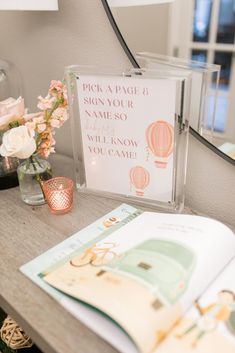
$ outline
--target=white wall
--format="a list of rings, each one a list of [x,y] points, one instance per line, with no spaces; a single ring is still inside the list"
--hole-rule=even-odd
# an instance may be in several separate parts
[[[103,8],[100,0],[59,0],[60,9],[59,13],[29,12],[0,12],[0,39],[1,57],[13,61],[19,68],[23,78],[25,99],[32,112],[36,107],[36,99],[39,94],[46,94],[50,79],[62,79],[64,66],[72,64],[90,64],[119,66],[123,68],[130,65],[112,30]],[[235,168],[214,154],[192,137],[190,142],[188,180],[186,198],[188,205],[217,218],[235,225]],[[59,131],[57,138],[57,150],[69,154],[71,150],[71,141],[69,128],[68,124]]]

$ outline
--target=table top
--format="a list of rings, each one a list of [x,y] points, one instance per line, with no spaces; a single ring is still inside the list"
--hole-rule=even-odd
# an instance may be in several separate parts
[[[0,191],[0,307],[13,317],[44,353],[113,353],[117,351],[76,319],[51,297],[19,271],[19,267],[88,225],[120,205],[120,201],[74,192],[74,206],[71,212],[65,215],[54,215],[50,213],[47,205],[33,207],[25,204],[21,201],[19,187],[11,189]],[[66,170],[66,175],[72,174],[71,159],[64,157],[56,157],[57,169],[57,175],[63,175],[61,170]]]

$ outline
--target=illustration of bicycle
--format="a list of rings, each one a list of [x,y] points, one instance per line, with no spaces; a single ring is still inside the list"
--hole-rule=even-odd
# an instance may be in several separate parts
[[[117,245],[114,243],[105,243],[103,244],[108,246],[100,247],[96,245],[98,244],[94,244],[91,248],[89,248],[77,257],[71,260],[70,259],[70,264],[75,267],[81,267],[90,264],[94,266],[101,266],[106,264],[117,257],[119,256],[111,249],[115,248]]]

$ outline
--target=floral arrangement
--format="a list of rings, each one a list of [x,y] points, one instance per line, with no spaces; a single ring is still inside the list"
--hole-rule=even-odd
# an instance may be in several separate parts
[[[55,152],[55,141],[54,137],[55,133],[55,129],[60,128],[68,118],[67,110],[68,104],[66,86],[60,81],[52,80],[50,85],[48,95],[44,98],[39,95],[37,107],[41,110],[39,112],[32,114],[28,114],[24,106],[24,99],[20,97],[17,99],[9,98],[0,102],[0,130],[3,134],[2,139],[2,143],[0,147],[0,154],[4,157],[16,157],[20,159],[30,159],[33,163],[33,158],[37,155],[47,158],[50,154]]]

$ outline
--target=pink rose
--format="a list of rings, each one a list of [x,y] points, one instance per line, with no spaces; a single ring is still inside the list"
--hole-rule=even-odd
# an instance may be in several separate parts
[[[6,129],[11,122],[16,121],[22,119],[23,116],[25,112],[24,103],[24,98],[23,100],[21,96],[17,99],[15,99],[10,97],[10,98],[0,102],[0,130],[2,130]]]
[[[12,114],[17,116],[21,116],[24,115],[25,111],[24,104],[24,100],[21,96],[17,99],[11,98],[12,97],[0,102],[0,116],[8,114]]]

